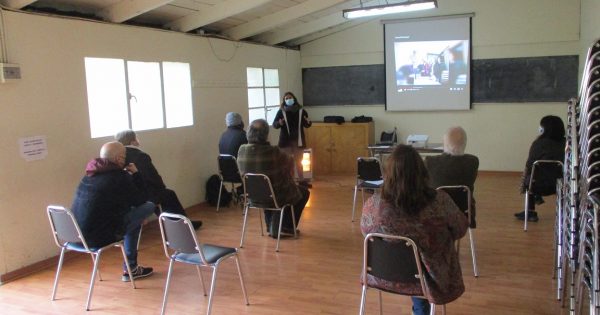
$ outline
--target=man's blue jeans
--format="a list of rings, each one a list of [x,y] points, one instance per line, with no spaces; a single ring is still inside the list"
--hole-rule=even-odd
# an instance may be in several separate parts
[[[428,300],[426,299],[421,298],[411,297],[413,304],[413,309],[412,307],[413,313],[415,315],[426,315],[430,314],[430,304]]]
[[[126,215],[124,219],[126,226],[126,233],[124,236],[124,247],[127,258],[132,271],[137,267],[137,246],[141,225],[146,218],[153,214],[156,207],[156,205],[151,202],[147,202],[137,207],[132,207],[130,211]],[[123,270],[126,271],[126,266],[124,262],[123,266]]]

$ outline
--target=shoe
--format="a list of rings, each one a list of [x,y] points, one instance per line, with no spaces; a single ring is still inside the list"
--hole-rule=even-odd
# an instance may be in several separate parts
[[[544,203],[545,203],[545,202],[542,197],[543,196],[538,195],[534,195],[534,202],[536,205],[540,205]]]
[[[140,265],[137,266],[137,267],[132,270],[132,275],[134,280],[135,279],[147,277],[153,274],[153,268],[149,267],[144,267]],[[124,282],[128,282],[130,281],[130,277],[127,271],[125,271],[122,276],[122,281]]]
[[[528,216],[528,222],[538,222],[539,220],[538,216],[536,211],[529,211]],[[524,220],[525,218],[525,212],[523,211],[524,212],[516,213],[515,216],[520,220]]]
[[[281,233],[283,234],[294,235],[294,232],[292,228],[288,228],[282,227],[282,229]],[[296,229],[296,235],[299,235],[300,234],[300,230]]]
[[[194,230],[198,230],[202,225],[202,221],[198,220],[192,220],[191,222],[193,226]]]

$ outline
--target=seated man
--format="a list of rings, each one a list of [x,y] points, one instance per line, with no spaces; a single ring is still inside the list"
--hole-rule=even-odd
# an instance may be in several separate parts
[[[242,145],[239,150],[238,159],[238,163],[241,173],[258,173],[267,175],[271,181],[273,189],[279,204],[291,203],[294,207],[296,224],[299,224],[302,212],[309,198],[309,191],[304,187],[297,185],[294,180],[294,162],[291,156],[283,152],[276,146],[271,146],[268,141],[269,126],[267,122],[261,118],[252,122],[248,131],[248,138],[249,144]],[[265,211],[265,218],[271,237],[277,238],[279,225],[279,213],[274,213],[271,211]],[[293,234],[293,224],[291,216],[286,213],[283,221],[282,232],[289,234]]]
[[[148,199],[154,203],[161,206],[163,211],[187,216],[184,209],[179,200],[176,194],[173,190],[167,189],[161,177],[153,164],[149,155],[138,148],[140,144],[134,131],[130,130],[125,130],[118,133],[114,138],[126,147],[126,163],[134,163],[138,168],[147,188],[148,195]],[[202,221],[196,220],[191,220],[194,229],[198,229],[202,225]],[[157,216],[161,214],[158,208],[155,211]]]
[[[427,156],[424,160],[430,176],[430,184],[434,189],[440,186],[463,185],[468,186],[472,193],[473,198],[474,184],[477,176],[479,161],[476,156],[464,153],[466,146],[467,138],[466,133],[462,127],[450,127],[444,136],[444,150],[443,154],[435,156]],[[476,228],[475,213],[475,201],[472,197],[471,204],[471,217],[470,228]]]
[[[72,207],[73,214],[81,229],[89,247],[102,247],[124,238],[124,248],[134,279],[150,276],[154,270],[149,267],[143,267],[137,263],[137,244],[141,225],[146,218],[151,215],[156,206],[152,203],[146,201],[147,197],[144,182],[135,165],[125,163],[125,148],[120,142],[111,142],[104,144],[100,152],[100,158],[94,159],[87,163],[86,172],[77,189]],[[131,281],[124,263],[122,280],[126,282]]]
[[[248,142],[244,129],[244,125],[241,117],[238,113],[230,112],[226,114],[225,120],[227,127],[227,129],[222,135],[219,142],[219,154],[228,154],[233,156],[237,158],[238,154],[239,147],[244,144],[247,144]]]

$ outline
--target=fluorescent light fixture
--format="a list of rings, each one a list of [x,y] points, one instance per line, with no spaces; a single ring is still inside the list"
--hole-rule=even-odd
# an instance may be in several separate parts
[[[399,13],[417,11],[430,9],[437,8],[437,0],[420,0],[410,1],[394,4],[390,4],[374,6],[364,7],[363,8],[361,0],[361,7],[359,8],[343,10],[343,16],[348,19],[381,15]]]

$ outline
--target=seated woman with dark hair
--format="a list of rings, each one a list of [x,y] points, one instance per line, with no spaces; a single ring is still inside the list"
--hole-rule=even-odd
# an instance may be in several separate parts
[[[565,153],[565,128],[561,117],[549,115],[541,118],[539,130],[540,134],[532,143],[528,155],[521,185],[521,193],[525,193],[526,187],[529,186],[533,163],[538,160],[550,160],[563,161]],[[537,222],[538,220],[537,212],[535,210],[535,205],[543,203],[542,195],[551,195],[555,193],[556,185],[556,180],[555,176],[547,176],[541,178],[541,182],[538,180],[535,185],[542,187],[540,195],[527,193],[529,209],[525,209],[528,211],[528,221]],[[524,220],[525,214],[525,210],[514,214],[520,220]]]
[[[419,248],[426,276],[425,281],[431,295],[425,297],[428,299],[412,298],[414,315],[429,314],[430,303],[446,304],[460,297],[464,291],[464,287],[458,254],[454,245],[454,241],[463,237],[467,230],[468,224],[467,219],[445,192],[430,189],[428,172],[421,158],[413,147],[399,144],[388,159],[385,168],[382,192],[371,197],[364,206],[361,221],[361,230],[364,235],[374,232],[404,236],[413,239]],[[422,295],[420,285],[406,285],[402,283],[391,282],[368,275],[367,281],[369,285],[389,291],[409,295]]]

